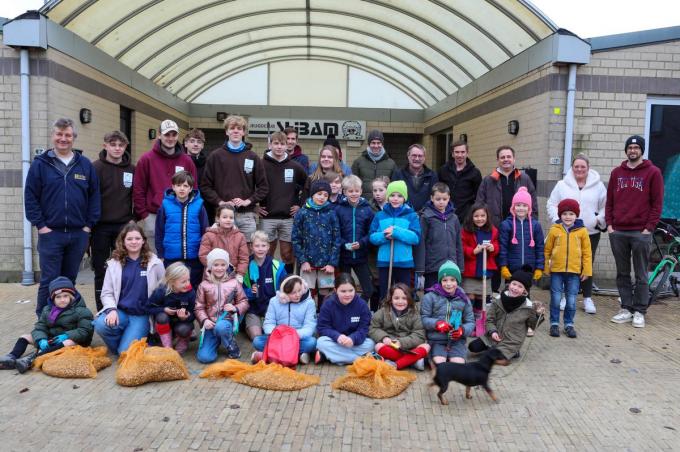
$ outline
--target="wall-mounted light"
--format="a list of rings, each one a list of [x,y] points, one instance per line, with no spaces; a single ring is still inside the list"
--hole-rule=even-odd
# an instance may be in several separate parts
[[[464,133],[459,135],[459,140],[467,143],[468,139],[468,138],[467,134]]]
[[[148,136],[149,140],[152,140],[156,138],[157,134],[157,133],[156,129],[148,129]]]
[[[227,118],[228,114],[225,112],[217,112],[216,117],[216,118],[218,122],[222,122]]]
[[[517,135],[519,131],[519,122],[516,120],[512,120],[508,122],[508,133],[512,135]]]
[[[90,109],[85,108],[81,108],[79,114],[80,123],[85,124],[91,123],[92,117],[92,113]]]

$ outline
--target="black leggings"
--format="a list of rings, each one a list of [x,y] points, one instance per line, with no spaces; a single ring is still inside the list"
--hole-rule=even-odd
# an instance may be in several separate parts
[[[161,324],[166,324],[170,323],[172,329],[175,336],[184,337],[190,336],[194,328],[193,321],[187,320],[180,320],[175,317],[168,316],[164,311],[160,313],[156,314],[155,319],[156,323]]]

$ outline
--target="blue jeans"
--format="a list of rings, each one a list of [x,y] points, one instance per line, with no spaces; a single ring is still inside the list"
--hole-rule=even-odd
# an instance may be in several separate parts
[[[565,294],[566,302],[563,321],[565,327],[569,326],[573,326],[576,309],[576,297],[578,293],[580,285],[580,275],[574,273],[558,272],[556,273],[551,273],[551,292],[550,321],[551,325],[559,325],[560,311],[560,301],[563,293]]]
[[[213,329],[206,329],[203,336],[203,341],[198,350],[196,356],[197,360],[202,363],[211,363],[217,360],[219,346],[222,345],[226,348],[234,340],[233,333],[233,321],[224,319],[217,322]]]
[[[36,314],[39,317],[43,308],[47,305],[49,297],[49,283],[60,275],[68,278],[75,284],[76,279],[82,258],[88,245],[89,234],[81,229],[77,229],[66,232],[58,230],[43,234],[38,234],[38,241],[37,248],[41,273],[40,278],[40,284],[37,297]]]
[[[317,349],[324,354],[328,360],[333,363],[341,365],[348,364],[352,364],[356,359],[361,357],[368,353],[372,352],[375,345],[374,341],[369,338],[366,338],[363,343],[354,346],[350,348],[345,347],[332,340],[330,337],[322,336],[317,339]]]
[[[316,349],[316,338],[309,336],[311,337],[304,337],[300,338],[299,353],[313,353]],[[254,338],[252,344],[254,349],[258,351],[263,351],[267,341],[270,335],[261,335]]]
[[[105,321],[106,315],[102,313],[93,322],[95,330],[105,343],[112,354],[119,354],[127,350],[131,343],[134,341],[148,336],[149,332],[149,317],[146,315],[133,315],[127,314],[121,310],[117,310],[119,321],[117,326],[113,327],[106,325]]]

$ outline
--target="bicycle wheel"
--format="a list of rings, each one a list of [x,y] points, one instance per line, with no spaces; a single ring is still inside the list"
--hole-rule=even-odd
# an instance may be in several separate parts
[[[649,292],[650,296],[649,303],[651,305],[667,290],[666,287],[674,266],[673,263],[668,261],[664,262],[662,260],[662,265],[656,269],[655,273],[649,283]]]

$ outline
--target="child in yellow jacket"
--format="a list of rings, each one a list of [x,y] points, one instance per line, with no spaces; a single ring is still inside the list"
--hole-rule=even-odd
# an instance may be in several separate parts
[[[558,214],[560,219],[550,228],[544,247],[545,263],[545,274],[551,274],[550,336],[559,337],[560,300],[564,292],[566,300],[563,321],[565,334],[570,338],[576,338],[577,334],[574,328],[574,320],[576,308],[576,297],[580,286],[580,282],[592,276],[592,268],[590,238],[582,220],[578,219],[580,208],[578,202],[573,199],[564,199],[558,205]]]

